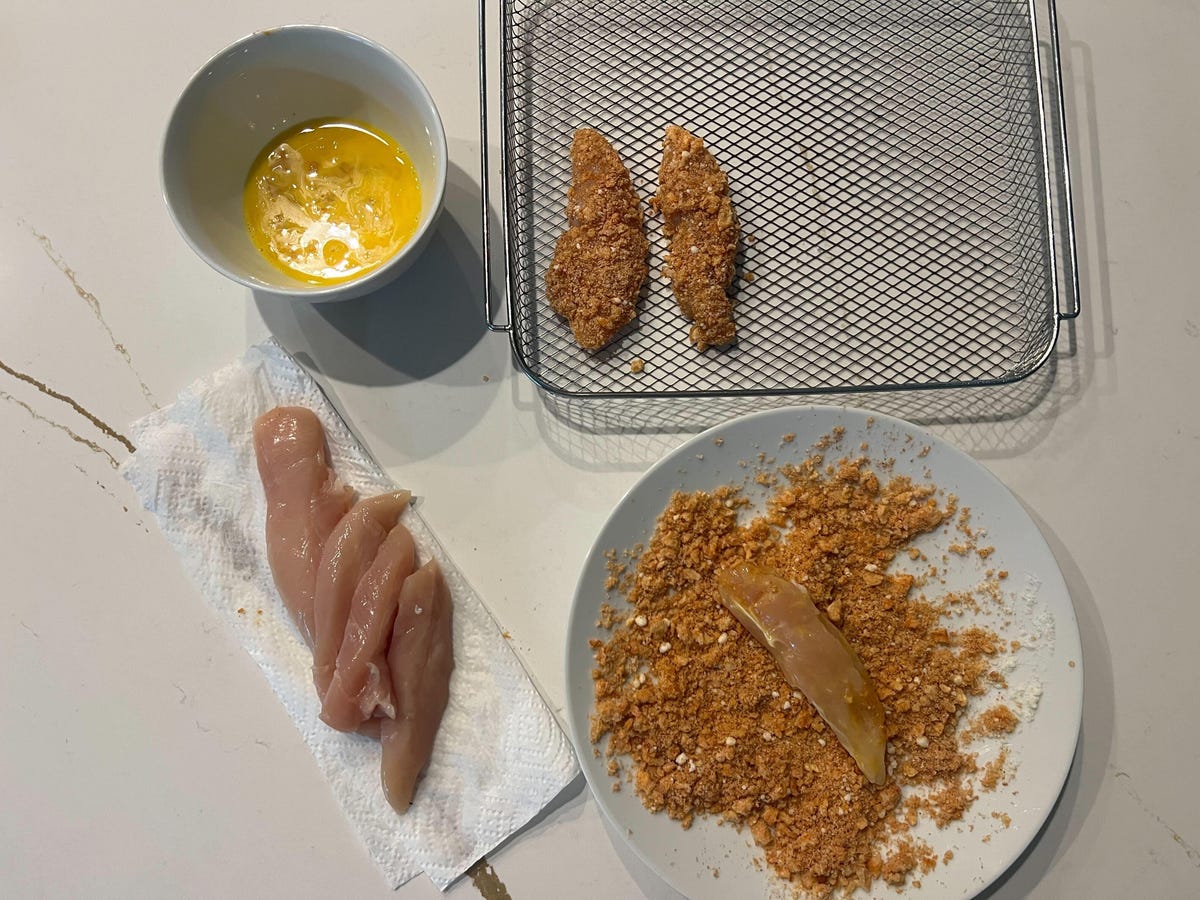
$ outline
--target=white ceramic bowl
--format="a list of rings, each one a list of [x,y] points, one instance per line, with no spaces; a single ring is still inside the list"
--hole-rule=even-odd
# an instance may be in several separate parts
[[[223,275],[251,288],[305,300],[343,300],[377,289],[408,267],[426,245],[443,204],[447,167],[444,127],[430,94],[412,69],[393,53],[365,38],[333,27],[293,25],[252,33],[216,55],[192,78],[176,104],[163,141],[161,169],[162,188],[169,211],[184,238],[201,257]],[[253,160],[275,134],[308,119],[341,116],[360,120],[386,132],[406,150],[421,181],[422,205],[419,225],[412,239],[385,263],[357,278],[331,285],[307,285],[272,266],[252,244],[244,221],[243,190]]]

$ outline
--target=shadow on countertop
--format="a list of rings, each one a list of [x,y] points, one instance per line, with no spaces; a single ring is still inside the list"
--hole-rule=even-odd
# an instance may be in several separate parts
[[[481,257],[480,189],[462,169],[449,165],[444,210],[422,255],[390,284],[360,298],[321,304],[299,302],[262,292],[252,292],[259,317],[279,343],[311,373],[344,420],[385,464],[397,447],[403,459],[424,458],[453,445],[480,420],[499,394],[500,374],[509,368],[507,343],[498,336],[488,340],[483,297],[483,265]],[[372,389],[350,402],[351,385]],[[427,424],[417,432],[409,427],[414,414]]]
[[[267,327],[285,348],[322,374],[339,381],[372,386],[390,386],[428,379],[455,385],[453,367],[477,346],[487,331],[483,307],[483,263],[472,235],[479,231],[480,191],[467,174],[453,164],[449,165],[444,210],[425,250],[409,269],[381,289],[355,300],[318,304],[294,301],[261,291],[252,291],[257,309]]]
[[[1081,640],[1084,688],[1082,720],[1074,757],[1066,782],[1047,820],[1027,848],[999,879],[977,896],[980,900],[1015,900],[1027,897],[1044,878],[1054,863],[1078,840],[1108,774],[1113,751],[1115,699],[1111,652],[1100,614],[1092,592],[1075,560],[1043,519],[1026,504],[1026,508],[1050,546],[1066,582],[1076,614]],[[1087,851],[1081,851],[1079,858],[1088,858]]]
[[[1004,459],[1022,456],[1045,442],[1066,411],[1116,389],[1115,336],[1099,132],[1091,47],[1071,37],[1067,23],[1061,22],[1067,133],[1072,157],[1072,191],[1082,316],[1062,321],[1056,348],[1044,365],[1019,382],[991,387],[757,397],[654,399],[606,399],[566,397],[531,388],[516,398],[517,405],[533,410],[542,437],[561,459],[580,468],[640,472],[691,435],[746,413],[786,406],[816,404],[867,408],[923,426],[978,459]],[[1051,122],[1051,146],[1057,150],[1057,122]],[[1056,198],[1060,216],[1065,216],[1061,198]],[[1071,276],[1068,268],[1059,274],[1063,282]]]
[[[581,772],[551,803],[525,826],[488,853],[489,860],[500,865],[507,863],[504,852],[527,836],[558,827],[581,818],[586,804],[592,801],[585,777]],[[600,815],[602,824],[618,858],[647,900],[682,900],[683,896],[673,889],[636,855],[625,839],[606,817]],[[564,871],[560,876],[563,894],[569,892],[574,885],[569,873]]]
[[[603,470],[640,470],[661,458],[688,436],[754,411],[810,405],[860,407],[899,418],[929,429],[976,457],[991,458],[1017,455],[1043,440],[1062,407],[1080,392],[1079,361],[1073,351],[1056,352],[1041,369],[1021,381],[992,388],[975,388],[756,397],[666,398],[600,400],[565,397],[538,390],[534,408],[540,432],[554,452],[572,465]],[[612,435],[621,435],[627,440],[612,442]]]

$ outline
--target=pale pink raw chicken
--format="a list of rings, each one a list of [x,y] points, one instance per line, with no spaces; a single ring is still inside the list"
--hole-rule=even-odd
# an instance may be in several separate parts
[[[256,458],[267,501],[266,533],[268,560],[277,589],[304,639],[311,647],[314,642],[313,614],[318,564],[327,538],[353,502],[354,492],[340,482],[330,467],[323,429],[317,417],[308,409],[297,407],[278,407],[257,418],[253,429]]]
[[[334,673],[336,661],[343,643],[352,600],[359,583],[370,567],[389,532],[395,525],[412,498],[408,491],[396,491],[361,500],[343,517],[327,540],[320,560],[315,589],[313,679],[319,697],[324,698]]]
[[[336,730],[353,731],[377,713],[387,716],[394,715],[391,679],[388,670],[387,652],[402,586],[414,569],[415,549],[412,537],[403,524],[396,524],[388,533],[371,564],[357,585],[351,601],[344,634],[327,691],[322,699],[321,719]]]
[[[405,580],[398,602],[398,609],[387,655],[395,701],[395,717],[381,720],[382,764],[382,782],[386,798],[397,812],[404,813],[410,806],[418,777],[430,759],[436,736],[449,696],[450,677],[454,667],[452,640],[452,603],[449,590],[437,561],[430,560]]]
[[[885,712],[870,673],[842,632],[814,605],[807,589],[752,563],[743,562],[715,573],[721,600],[745,628],[769,651],[786,680],[811,702],[868,779],[879,786],[887,781]]]

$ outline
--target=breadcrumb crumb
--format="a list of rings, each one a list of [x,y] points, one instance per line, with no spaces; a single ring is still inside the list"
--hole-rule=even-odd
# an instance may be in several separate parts
[[[611,342],[625,325],[634,319],[639,292],[647,277],[649,244],[642,230],[643,219],[640,202],[628,172],[613,146],[593,129],[580,129],[575,133],[571,149],[572,181],[567,197],[566,208],[568,227],[556,244],[553,260],[545,275],[547,299],[553,310],[566,319],[580,348],[596,351]]]
[[[607,737],[606,754],[630,760],[633,788],[648,810],[664,811],[687,829],[697,816],[711,815],[748,831],[777,875],[817,897],[868,886],[878,879],[897,886],[939,864],[931,848],[905,834],[924,815],[942,827],[961,818],[976,798],[970,782],[977,772],[974,756],[964,751],[959,726],[970,697],[985,694],[993,657],[1004,649],[996,635],[980,627],[950,630],[944,620],[959,604],[916,594],[914,576],[888,571],[893,560],[910,552],[909,541],[952,521],[958,510],[955,497],[939,502],[936,486],[880,475],[861,456],[827,463],[819,453],[799,464],[784,466],[766,478],[773,491],[764,514],[744,522],[738,517],[748,502],[734,486],[672,496],[629,580],[630,612],[605,641],[593,641],[595,706],[590,733],[593,743]],[[837,623],[868,669],[886,709],[891,777],[883,787],[868,782],[807,699],[788,685],[769,654],[718,601],[714,575],[720,567],[747,559],[806,586],[815,604]],[[928,789],[928,797],[901,803],[906,784]],[[840,429],[816,444],[820,451],[843,439]],[[999,723],[999,706],[979,718]]]

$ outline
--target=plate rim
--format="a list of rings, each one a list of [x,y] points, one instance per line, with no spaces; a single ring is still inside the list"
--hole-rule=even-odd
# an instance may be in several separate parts
[[[567,622],[564,664],[564,709],[568,733],[590,792],[608,825],[621,835],[623,842],[645,866],[675,891],[686,894],[673,877],[644,851],[640,842],[630,840],[606,801],[602,785],[595,783],[585,757],[594,747],[588,734],[580,734],[576,726],[572,658],[583,651],[570,644],[583,614],[581,601],[589,571],[604,551],[599,540],[638,490],[661,470],[679,463],[697,446],[728,429],[761,419],[795,419],[806,414],[823,413],[873,420],[872,425],[897,426],[964,460],[995,488],[1005,492],[1032,527],[1032,536],[1043,546],[1067,600],[1065,611],[1069,613],[1069,622],[1056,622],[1056,640],[1066,637],[1057,630],[1069,623],[1076,664],[1063,683],[1073,696],[1071,706],[1074,711],[1070,748],[1054,774],[1055,792],[1049,802],[993,874],[961,897],[968,900],[1002,880],[1043,832],[1061,799],[1080,743],[1084,697],[1084,661],[1075,603],[1056,555],[1039,526],[1016,494],[989,468],[947,440],[918,425],[894,416],[857,406],[826,404],[798,404],[746,413],[721,422],[682,440],[643,472],[613,506],[596,533],[579,570]],[[585,718],[590,722],[595,692],[591,692]]]

